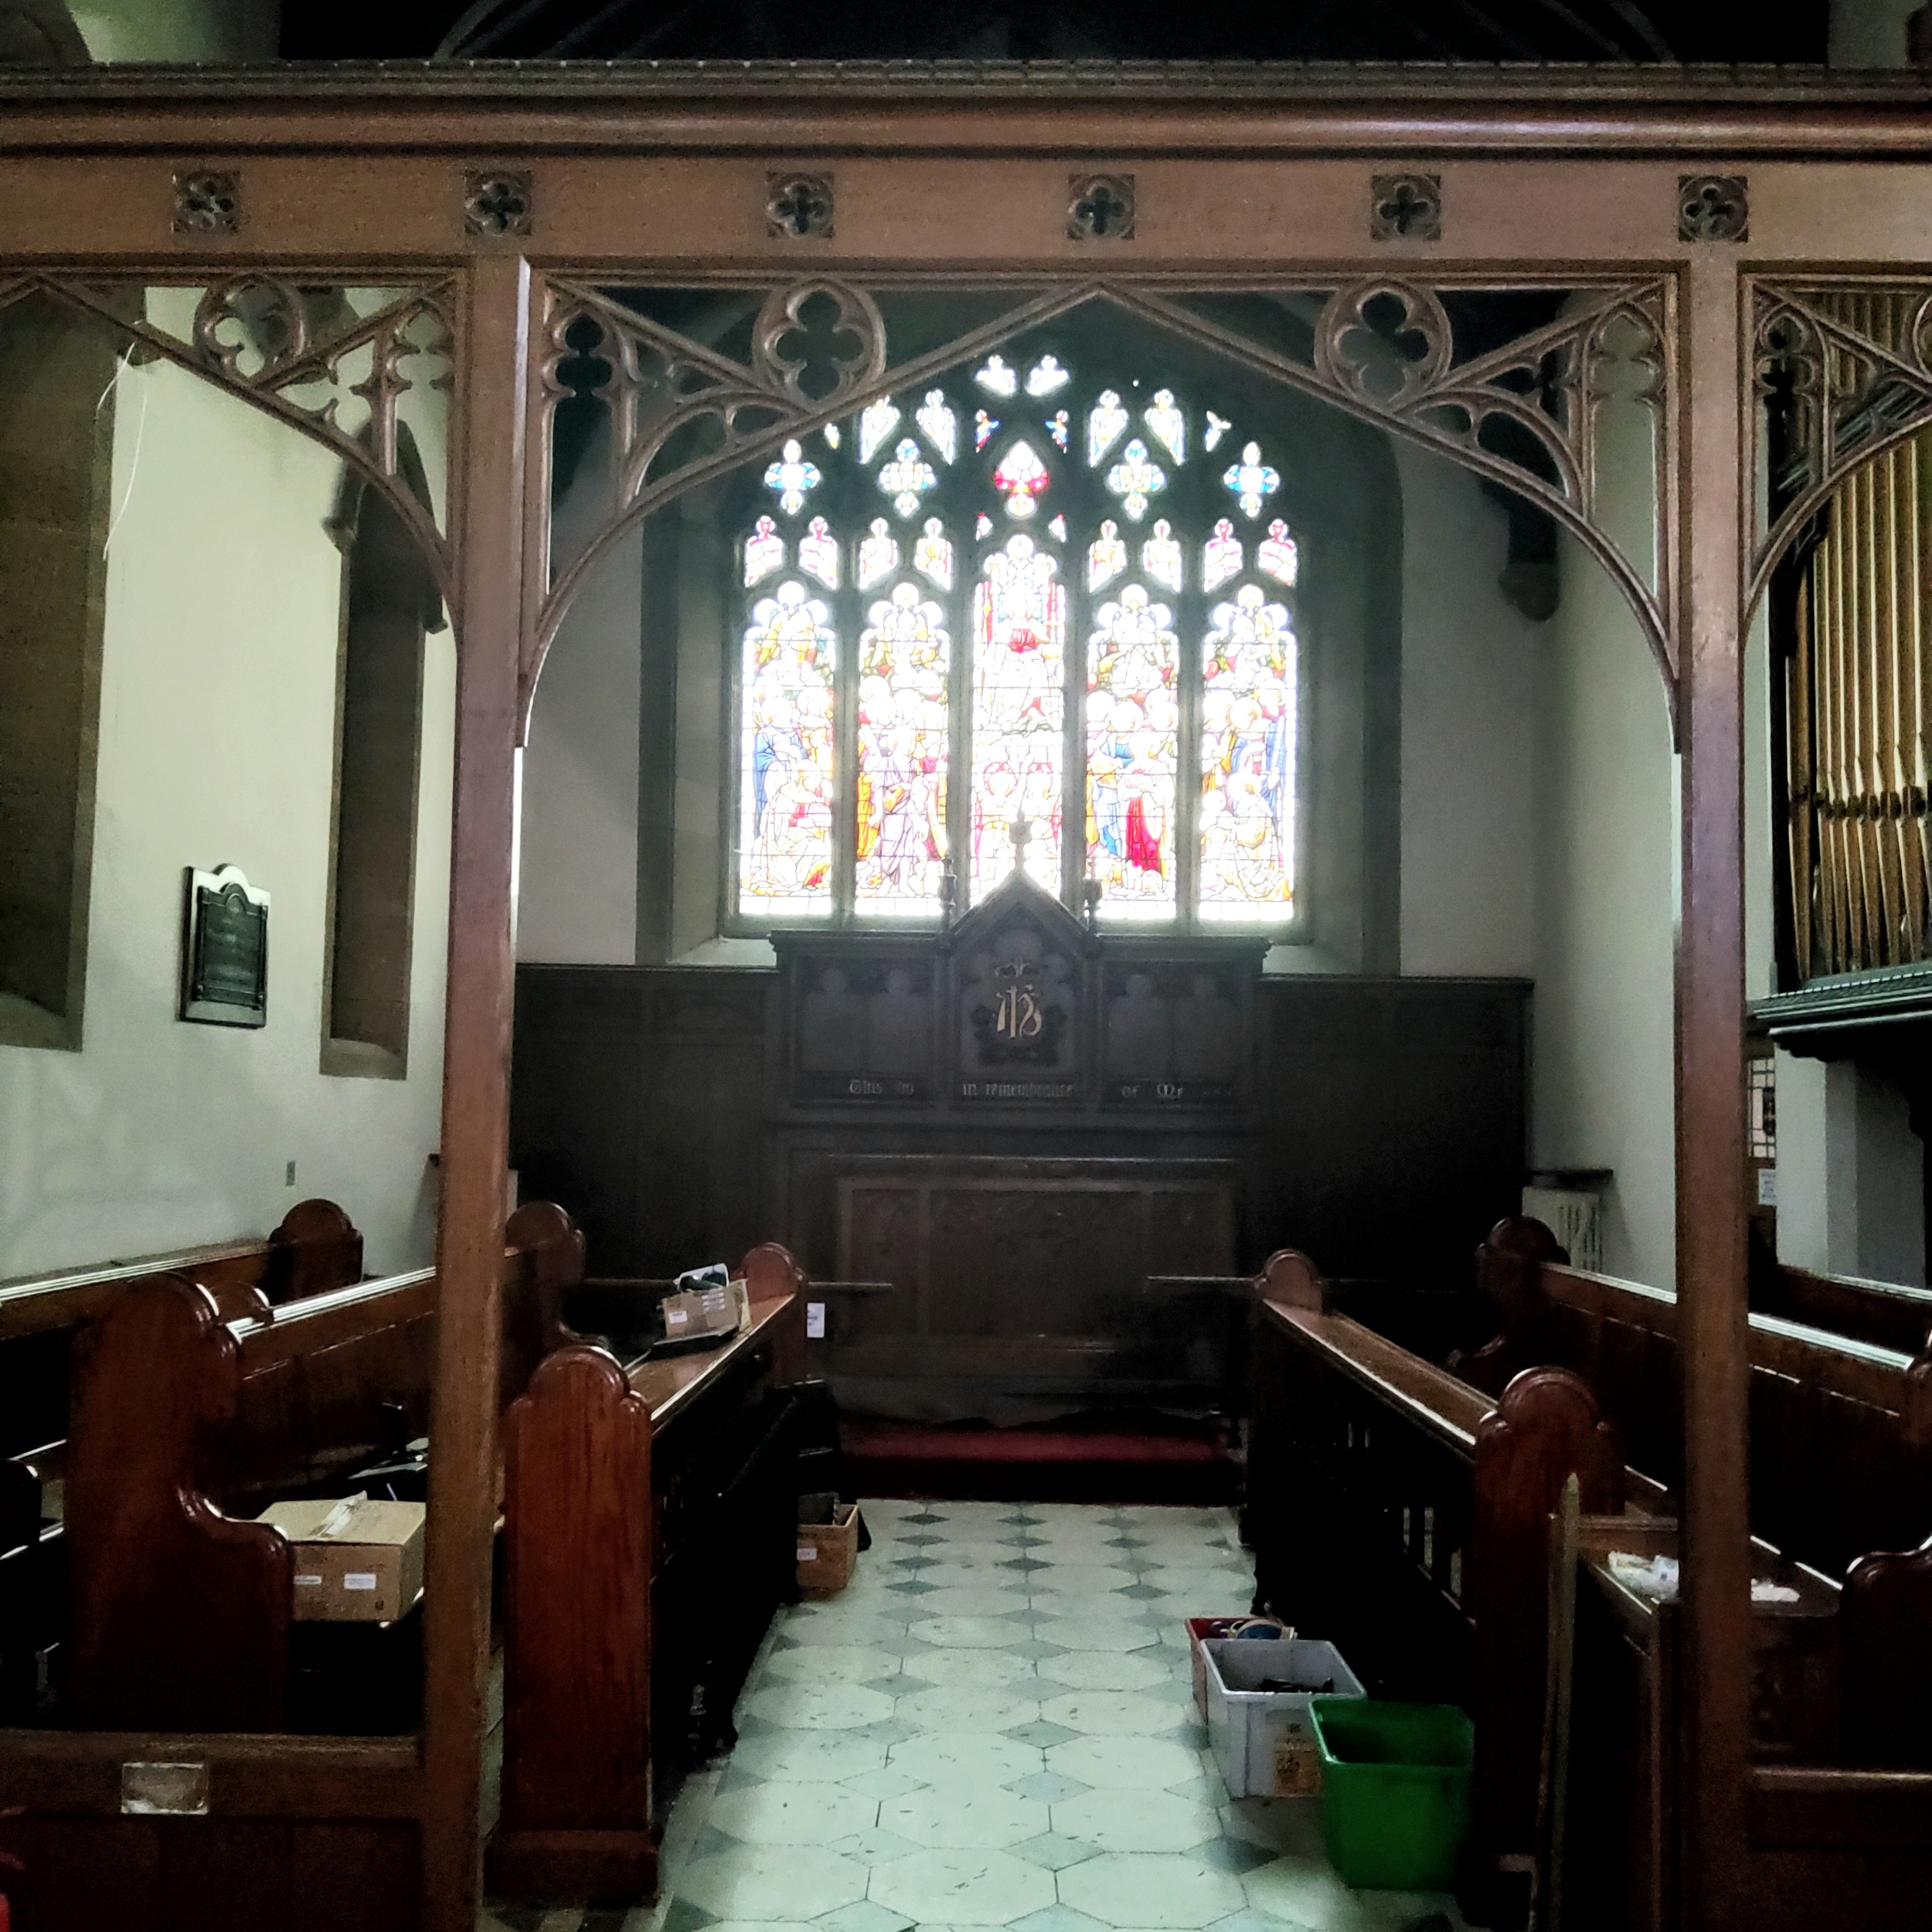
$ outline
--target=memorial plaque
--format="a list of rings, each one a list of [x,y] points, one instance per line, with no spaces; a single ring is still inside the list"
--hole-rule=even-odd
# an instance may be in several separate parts
[[[252,886],[238,869],[226,866],[213,872],[190,869],[186,870],[179,1018],[185,1021],[252,1028],[265,1026],[267,961],[267,926],[270,894]]]
[[[1259,956],[1229,957],[1226,948],[1189,956],[1178,944],[1159,956],[1108,961],[1103,978],[1102,1098],[1108,1107],[1226,1108],[1240,1104],[1244,1070],[1249,1061],[1253,984],[1259,969]]]
[[[883,940],[861,937],[835,940],[781,934],[777,941],[784,968],[790,1019],[790,1092],[795,1100],[889,1105],[929,1103],[934,1094],[933,992],[935,966],[929,940],[922,951],[910,948],[903,936]]]
[[[955,993],[954,1098],[964,1102],[1077,1104],[1085,1100],[1087,1028],[1083,1022],[1090,972],[1090,938],[1070,913],[1023,873],[1017,872],[955,927],[951,936]]]

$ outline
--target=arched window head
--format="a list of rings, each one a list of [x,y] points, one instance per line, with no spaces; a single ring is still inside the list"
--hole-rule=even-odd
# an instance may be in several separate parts
[[[734,558],[738,671],[733,913],[742,924],[930,920],[983,897],[1015,869],[1077,906],[1097,891],[1102,920],[1282,930],[1295,920],[1301,675],[1295,610],[1301,556],[1284,494],[1284,451],[1161,371],[1099,369],[1070,344],[995,354],[906,394],[876,399],[848,421],[784,444],[740,490]]]

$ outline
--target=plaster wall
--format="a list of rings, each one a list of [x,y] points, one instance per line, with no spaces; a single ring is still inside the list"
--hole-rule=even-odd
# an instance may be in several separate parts
[[[1425,451],[1396,444],[1403,509],[1402,704],[1401,969],[1404,974],[1531,975],[1536,965],[1535,799],[1537,708],[1549,627],[1525,618],[1496,587],[1508,556],[1508,520],[1471,474]]]
[[[117,399],[84,1041],[80,1052],[0,1048],[0,1277],[267,1232],[298,1198],[319,1194],[338,1200],[366,1233],[368,1266],[384,1272],[428,1260],[434,1242],[431,1153],[438,1145],[454,715],[454,651],[447,631],[427,640],[419,800],[408,1078],[400,1080],[326,1077],[319,1072],[342,560],[325,531],[342,471],[329,452],[169,364],[125,370]],[[184,869],[228,863],[271,893],[268,1024],[259,1031],[184,1023],[175,1019]],[[417,417],[417,437],[433,471],[441,461]]]

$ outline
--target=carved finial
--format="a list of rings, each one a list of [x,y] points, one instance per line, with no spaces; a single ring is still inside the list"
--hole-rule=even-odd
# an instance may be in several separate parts
[[[1032,833],[1032,822],[1022,811],[1015,815],[1009,821],[1009,829],[1014,855],[1013,871],[1016,875],[1025,869],[1026,849]]]
[[[1082,893],[1086,923],[1090,932],[1097,931],[1098,912],[1104,893],[1103,882],[1090,876],[1083,882]]]

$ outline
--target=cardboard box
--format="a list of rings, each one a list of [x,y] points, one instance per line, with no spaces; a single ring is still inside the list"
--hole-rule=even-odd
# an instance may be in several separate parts
[[[297,1621],[393,1621],[412,1608],[422,1590],[426,1505],[420,1502],[375,1501],[359,1498],[294,1500],[274,1504],[257,1519],[278,1527],[295,1548],[294,1616]]]
[[[839,1505],[835,1507],[832,1523],[800,1523],[797,1530],[797,1580],[801,1590],[818,1594],[829,1594],[843,1589],[852,1579],[857,1553],[859,1525],[856,1505]]]
[[[661,1305],[666,1340],[678,1341],[700,1336],[726,1335],[738,1332],[744,1324],[747,1304],[743,1283],[709,1285],[697,1291],[676,1294],[666,1297]]]

